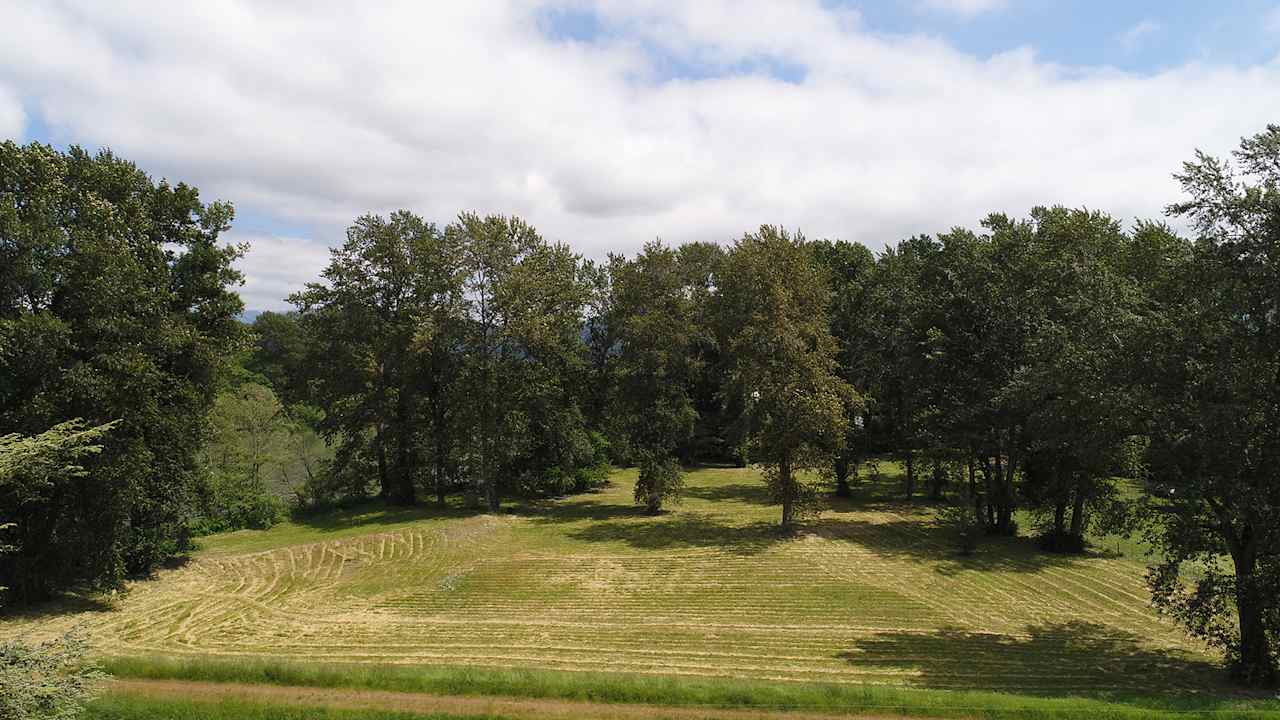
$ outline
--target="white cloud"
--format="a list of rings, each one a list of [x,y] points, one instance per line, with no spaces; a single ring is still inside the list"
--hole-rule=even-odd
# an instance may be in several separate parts
[[[1158,23],[1149,19],[1143,19],[1127,30],[1119,35],[1119,40],[1126,50],[1133,51],[1137,50],[1147,38],[1161,29],[1161,25]]]
[[[1156,216],[1179,192],[1170,175],[1196,146],[1221,153],[1274,118],[1274,89],[1280,85],[1280,64],[1249,68],[1186,65],[1151,74],[1065,68],[1042,62],[1028,48],[980,60],[929,37],[882,36],[861,30],[856,14],[831,12],[818,1],[779,3],[581,1],[614,31],[599,43],[548,40],[539,28],[543,3],[417,3],[401,6],[295,3],[131,4],[32,2],[0,3],[0,27],[22,28],[0,44],[0,82],[38,103],[42,116],[62,136],[109,146],[154,173],[195,183],[205,195],[315,231],[307,238],[255,237],[245,290],[250,308],[270,307],[324,265],[324,246],[341,241],[344,227],[358,214],[408,208],[442,224],[466,209],[521,214],[546,234],[597,258],[609,250],[632,251],[648,239],[728,241],[764,221],[802,228],[809,236],[843,237],[877,247],[909,235],[970,225],[993,209],[1022,214],[1035,204],[1089,205],[1126,218]],[[738,70],[712,78],[664,80],[658,67],[668,60]],[[803,69],[802,83],[739,71],[761,60]]]
[[[317,281],[329,258],[328,248],[322,244],[308,239],[285,236],[243,233],[234,230],[225,236],[228,242],[236,244],[245,243],[249,245],[249,252],[236,265],[245,277],[245,284],[241,291],[247,310],[280,310],[289,307],[284,298],[307,283]]]
[[[23,132],[25,125],[25,114],[22,104],[16,94],[6,88],[4,84],[0,82],[0,140],[9,139],[17,139]]]
[[[944,12],[968,18],[992,11],[1002,9],[1008,4],[1008,0],[919,0],[919,6],[927,10]]]

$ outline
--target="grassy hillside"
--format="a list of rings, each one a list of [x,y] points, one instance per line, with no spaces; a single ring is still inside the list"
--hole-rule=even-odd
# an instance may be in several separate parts
[[[920,688],[977,689],[1036,694],[1188,693],[1222,689],[1213,660],[1149,609],[1140,565],[1125,557],[1045,557],[1024,540],[990,540],[971,558],[955,557],[927,507],[888,499],[893,475],[829,510],[796,538],[780,537],[774,529],[779,510],[765,503],[763,486],[753,469],[702,469],[690,475],[685,502],[661,517],[645,517],[630,503],[633,471],[619,471],[603,492],[516,509],[502,516],[471,516],[456,509],[341,513],[264,530],[210,537],[194,561],[133,586],[127,596],[108,604],[6,618],[0,634],[49,633],[78,624],[87,627],[100,649],[110,654],[221,658],[246,656],[339,663],[433,664],[838,683],[874,683]]]

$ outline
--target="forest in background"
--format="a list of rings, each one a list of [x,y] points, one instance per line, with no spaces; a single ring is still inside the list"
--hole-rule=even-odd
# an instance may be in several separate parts
[[[1280,633],[1280,181],[1280,126],[1242,141],[1232,163],[1199,154],[1178,173],[1185,195],[1168,209],[1194,231],[1188,239],[1158,220],[1123,224],[1099,211],[1042,206],[1021,219],[993,213],[978,226],[890,243],[883,252],[764,225],[732,243],[648,244],[637,255],[590,262],[515,217],[466,213],[442,227],[406,211],[357,219],[321,277],[291,298],[293,313],[264,313],[246,328],[233,263],[245,250],[219,241],[234,216],[229,203],[203,203],[192,186],[159,182],[113,154],[0,144],[0,478],[0,582],[14,602],[33,602],[69,589],[109,589],[189,551],[197,533],[269,525],[286,512],[375,498],[395,506],[457,498],[478,511],[499,512],[504,498],[563,495],[603,483],[611,463],[638,466],[635,501],[655,514],[680,497],[682,468],[696,462],[759,464],[786,533],[821,510],[824,493],[847,494],[863,461],[884,454],[904,459],[904,498],[920,493],[951,504],[946,514],[966,538],[1016,534],[1015,510],[1032,510],[1045,552],[1082,552],[1089,526],[1144,534],[1157,552],[1149,578],[1156,606],[1226,653],[1234,677],[1251,684],[1274,684]],[[1116,478],[1135,482],[1140,496],[1123,491]]]

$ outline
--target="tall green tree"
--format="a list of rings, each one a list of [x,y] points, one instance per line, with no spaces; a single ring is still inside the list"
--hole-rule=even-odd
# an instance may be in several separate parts
[[[1280,425],[1280,126],[1242,141],[1233,164],[1200,153],[1177,175],[1189,199],[1170,207],[1171,213],[1190,219],[1198,238],[1186,254],[1174,247],[1173,273],[1157,273],[1140,375],[1150,396],[1149,488],[1153,493],[1154,542],[1165,560],[1151,575],[1156,605],[1183,621],[1191,632],[1225,649],[1237,679],[1266,686],[1277,681],[1277,650],[1280,646]],[[1191,562],[1203,569],[1199,578],[1187,580],[1181,572]]]
[[[290,299],[300,311],[310,345],[311,366],[318,376],[311,385],[316,402],[327,410],[322,424],[327,435],[341,443],[338,458],[347,463],[371,456],[376,467],[380,496],[392,504],[414,504],[424,456],[420,428],[426,427],[441,434],[448,431],[435,422],[443,415],[438,407],[431,413],[423,413],[424,389],[438,384],[449,371],[438,359],[437,353],[447,353],[461,307],[461,250],[452,235],[404,210],[387,217],[363,216],[349,229],[344,246],[334,249],[322,283],[313,283]],[[437,404],[445,398],[442,390],[431,397]]]
[[[718,298],[730,392],[741,400],[750,459],[764,466],[771,497],[782,506],[782,527],[793,528],[799,514],[811,509],[815,490],[800,477],[805,470],[827,469],[844,441],[849,420],[848,408],[857,396],[840,376],[837,361],[838,344],[832,336],[828,319],[828,292],[822,272],[802,237],[772,226],[762,226],[757,233],[744,235],[729,252],[720,282]]]
[[[657,241],[647,244],[635,259],[615,265],[615,315],[620,346],[618,378],[620,408],[640,468],[634,498],[654,514],[660,512],[664,501],[680,496],[682,474],[676,452],[691,439],[697,414],[689,391],[700,369],[693,349],[696,341],[695,310],[676,251]]]
[[[578,257],[564,245],[547,243],[532,227],[519,218],[465,213],[447,231],[462,249],[467,320],[464,381],[469,402],[467,424],[472,442],[476,484],[490,513],[500,511],[504,477],[536,486],[540,480],[570,476],[576,460],[590,449],[576,386],[585,376],[585,350],[581,333],[588,290]]]
[[[697,416],[692,437],[679,451],[682,462],[689,463],[697,459],[719,462],[743,463],[741,426],[733,422],[738,409],[732,405],[734,398],[726,396],[724,376],[725,367],[716,315],[715,301],[726,254],[722,246],[710,242],[691,242],[677,248],[678,261],[691,305],[693,335],[690,350],[697,369],[690,394]]]
[[[1127,350],[1137,331],[1139,288],[1123,269],[1131,241],[1115,220],[1100,212],[1057,207],[1032,210],[1034,228],[1016,273],[1026,281],[1018,290],[1022,297],[1023,323],[1027,326],[1024,364],[1012,373],[1002,399],[1023,417],[1026,459],[1020,495],[1049,510],[1052,520],[1044,539],[1051,550],[1082,551],[1089,514],[1116,499],[1112,475],[1126,465],[1131,436],[1140,430],[1125,375]]]
[[[811,243],[810,247],[820,267],[824,269],[829,293],[829,315],[832,334],[838,345],[837,361],[841,377],[858,391],[866,392],[873,375],[872,368],[879,366],[882,361],[868,352],[872,346],[867,316],[869,299],[868,294],[876,264],[875,257],[866,246],[851,242],[819,240]],[[864,404],[851,405],[847,434],[842,449],[834,455],[833,468],[836,484],[836,495],[846,497],[851,494],[850,473],[856,474],[858,465],[869,449],[865,431]]]
[[[214,371],[242,344],[242,302],[232,289],[241,279],[231,264],[243,251],[219,241],[233,218],[230,204],[202,202],[195,187],[153,180],[137,167],[105,150],[94,155],[75,147],[63,153],[41,144],[0,143],[0,433],[34,434],[72,417],[96,426],[120,418],[109,446],[86,464],[87,475],[44,503],[24,506],[17,521],[29,531],[51,538],[50,557],[56,554],[57,582],[45,585],[48,592],[73,581],[105,586],[118,584],[127,573],[144,573],[190,545],[187,527],[200,477],[196,459],[215,391]]]
[[[267,311],[259,314],[252,324],[253,344],[243,364],[247,371],[261,375],[284,404],[289,405],[308,402],[308,384],[311,377],[307,354],[307,339],[298,312],[279,313]]]

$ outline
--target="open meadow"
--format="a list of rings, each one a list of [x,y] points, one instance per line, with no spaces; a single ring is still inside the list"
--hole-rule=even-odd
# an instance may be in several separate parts
[[[77,626],[87,629],[97,650],[127,669],[130,657],[503,668],[889,686],[1060,696],[1204,695],[1225,691],[1215,660],[1149,607],[1140,563],[1111,555],[1053,556],[1037,552],[1029,539],[987,539],[972,558],[957,555],[928,503],[896,500],[898,468],[889,465],[878,484],[864,481],[853,499],[839,501],[794,537],[782,536],[755,469],[706,468],[690,473],[684,502],[660,517],[645,516],[630,500],[633,471],[617,471],[604,491],[515,507],[503,515],[472,515],[458,508],[337,512],[260,531],[242,531],[205,538],[196,557],[108,602],[71,604],[5,619],[3,633],[47,635]]]

